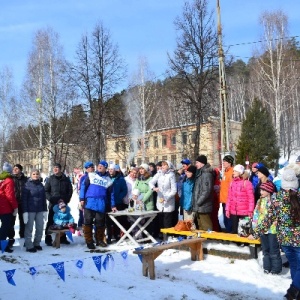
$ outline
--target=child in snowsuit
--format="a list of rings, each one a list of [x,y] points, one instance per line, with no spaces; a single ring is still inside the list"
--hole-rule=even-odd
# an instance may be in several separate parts
[[[282,270],[282,261],[280,253],[280,249],[279,244],[277,239],[276,222],[273,222],[271,226],[265,230],[264,234],[260,236],[263,254],[263,268],[265,273],[279,274]],[[274,186],[271,182],[267,182],[260,184],[260,190],[261,196],[257,203],[253,213],[252,228],[255,229],[263,221],[267,214],[268,210],[271,205],[272,201],[272,195],[274,192]],[[251,239],[253,235],[249,235],[249,239]]]
[[[75,232],[76,224],[74,224],[74,219],[70,212],[71,209],[63,202],[65,201],[60,201],[58,204],[53,207],[54,215],[53,219],[56,227],[56,229],[63,228],[67,229],[68,227],[73,234]]]

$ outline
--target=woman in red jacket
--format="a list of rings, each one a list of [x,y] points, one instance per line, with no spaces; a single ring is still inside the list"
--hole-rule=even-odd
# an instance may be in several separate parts
[[[12,171],[12,166],[6,162],[5,162],[3,167],[3,171],[0,175],[0,218],[1,222],[0,233],[0,241],[3,241],[7,239],[11,225],[13,215],[15,216],[18,211],[18,206],[14,190],[14,183],[11,175]],[[5,251],[10,253],[14,251],[7,245],[4,251]],[[1,249],[1,243],[0,246]]]
[[[226,205],[226,216],[231,219],[232,223],[232,233],[238,233],[238,225],[239,219],[249,216],[251,218],[253,213],[254,207],[254,193],[252,183],[248,180],[243,180],[244,167],[241,165],[236,165],[233,170],[233,180],[229,188],[227,204]]]

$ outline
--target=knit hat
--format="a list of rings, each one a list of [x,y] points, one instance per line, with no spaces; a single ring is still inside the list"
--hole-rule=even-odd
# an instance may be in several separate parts
[[[201,155],[197,157],[196,161],[200,162],[206,165],[207,163],[207,157],[205,155]]]
[[[18,164],[15,164],[14,167],[16,167],[21,171],[23,171],[23,169],[22,165]]]
[[[244,166],[240,164],[239,164],[235,166],[234,166],[233,170],[239,172],[241,174],[243,174],[245,169],[244,170]]]
[[[132,191],[132,195],[139,196],[140,195],[140,191],[137,189],[133,189]]]
[[[231,155],[226,155],[225,157],[224,155],[223,161],[225,161],[231,164],[232,165],[233,165],[234,159]]]
[[[66,205],[64,201],[60,201],[58,205],[60,210],[62,208],[65,207],[66,207]]]
[[[149,165],[145,163],[142,163],[139,168],[142,168],[145,169],[148,173],[149,169]]]
[[[108,163],[104,160],[101,160],[99,163],[99,165],[101,165],[105,167],[106,169],[108,167]]]
[[[190,165],[191,163],[191,161],[190,160],[186,158],[187,159],[183,159],[181,162],[181,164],[183,164]]]
[[[195,175],[197,170],[196,166],[190,165],[187,169],[186,171],[190,172],[194,175],[193,176]]]
[[[11,166],[8,162],[4,162],[3,169],[3,171],[5,171],[9,173],[12,173],[13,167],[12,169],[12,164]]]
[[[260,189],[268,192],[271,194],[273,194],[275,190],[273,183],[269,181],[268,181],[264,183],[263,182],[260,186]]]
[[[61,169],[62,167],[60,163],[54,163],[53,167],[57,167],[57,168]]]
[[[291,189],[293,190],[297,190],[299,186],[298,180],[295,171],[292,169],[284,169],[284,170],[281,177],[281,187],[286,190],[290,190]]]
[[[265,166],[261,166],[261,164],[258,168],[258,172],[262,173],[263,174],[267,177],[270,175],[269,171]]]
[[[84,168],[87,169],[87,168],[94,167],[94,166],[93,162],[89,161],[88,161],[84,163]]]

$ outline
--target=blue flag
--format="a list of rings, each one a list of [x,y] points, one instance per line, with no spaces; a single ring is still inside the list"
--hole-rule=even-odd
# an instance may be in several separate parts
[[[101,274],[101,261],[102,255],[100,256],[93,256],[92,258],[94,262],[96,267],[97,267],[99,273]]]
[[[141,262],[143,262],[143,256],[140,254],[138,254],[138,256]],[[142,246],[135,248],[135,250],[141,250],[145,248]]]
[[[123,262],[126,267],[128,266],[128,249],[127,251],[123,251],[120,253],[123,259]]]
[[[6,276],[8,283],[14,286],[16,286],[15,281],[14,283],[13,277],[15,273],[15,270],[17,269],[14,269],[10,270],[4,271],[6,274]]]
[[[67,231],[65,232],[68,238],[73,242],[74,242],[73,239],[71,231]]]
[[[64,262],[58,262],[60,263],[55,263],[49,264],[53,266],[57,273],[64,282],[65,280],[65,275]]]
[[[82,260],[78,260],[76,263],[76,266],[78,269],[82,269],[83,267],[83,261]]]
[[[112,255],[111,254],[107,254],[104,260],[102,265],[105,270],[108,270],[109,268],[113,269],[114,267],[114,259]]]
[[[35,277],[37,274],[37,269],[36,271],[35,267],[30,267],[29,270],[30,274],[32,277],[32,279],[35,279]]]
[[[1,250],[3,254],[8,244],[8,240],[1,240]]]

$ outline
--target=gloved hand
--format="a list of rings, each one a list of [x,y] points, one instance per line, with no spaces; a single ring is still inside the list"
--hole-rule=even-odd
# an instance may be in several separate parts
[[[43,212],[43,217],[44,221],[47,221],[48,217],[48,212],[46,211]]]
[[[13,215],[14,216],[16,216],[18,212],[18,208],[16,208],[15,210],[14,208]]]
[[[24,224],[27,224],[28,222],[28,212],[24,212],[23,214],[23,218]]]

